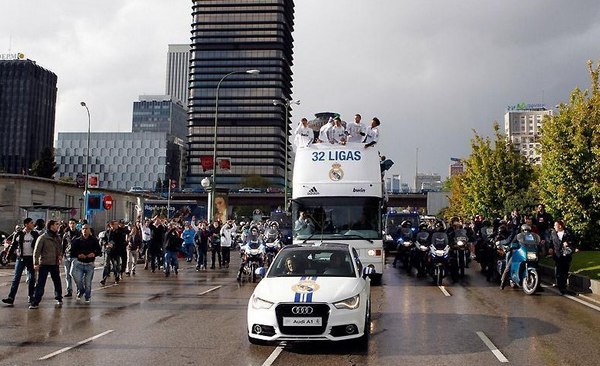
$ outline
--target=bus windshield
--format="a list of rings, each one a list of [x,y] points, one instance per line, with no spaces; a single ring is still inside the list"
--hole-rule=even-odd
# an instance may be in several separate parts
[[[379,198],[373,197],[304,197],[293,201],[294,239],[299,240],[315,237],[321,239],[381,239],[382,235],[381,227],[380,202]]]

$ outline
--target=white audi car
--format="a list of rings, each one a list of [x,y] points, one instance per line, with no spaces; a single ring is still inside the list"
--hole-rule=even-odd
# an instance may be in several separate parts
[[[271,341],[309,341],[318,340],[343,341],[354,340],[363,347],[367,347],[370,323],[370,276],[373,272],[372,268],[362,266],[355,249],[346,244],[330,243],[308,245],[288,245],[281,250],[254,291],[248,303],[247,324],[249,341],[254,344],[264,344]]]

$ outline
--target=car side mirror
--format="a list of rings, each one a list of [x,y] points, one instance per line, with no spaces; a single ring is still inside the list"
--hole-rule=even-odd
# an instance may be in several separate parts
[[[260,277],[263,278],[265,276],[266,272],[266,268],[264,267],[259,267],[255,269],[255,274]]]
[[[374,268],[370,267],[364,267],[362,271],[362,276],[365,280],[367,277],[371,277],[375,272]]]

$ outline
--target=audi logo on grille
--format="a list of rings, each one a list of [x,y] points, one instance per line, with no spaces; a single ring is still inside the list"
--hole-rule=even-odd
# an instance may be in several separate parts
[[[314,310],[313,307],[309,306],[293,306],[291,310],[292,314],[297,315],[308,315],[312,314]]]

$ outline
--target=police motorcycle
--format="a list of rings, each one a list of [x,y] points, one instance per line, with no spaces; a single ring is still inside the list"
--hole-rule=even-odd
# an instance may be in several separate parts
[[[468,262],[470,259],[470,253],[468,247],[468,238],[466,229],[462,228],[458,229],[455,229],[453,233],[453,247],[454,255],[455,267],[458,273],[457,273],[460,278],[464,277],[465,268],[468,266]]]
[[[435,226],[438,230],[431,235],[431,242],[429,256],[429,260],[430,274],[432,277],[434,284],[441,286],[443,279],[447,274],[449,270],[449,264],[450,248],[448,236],[443,230],[442,226],[439,224]]]
[[[412,267],[416,268],[418,277],[424,276],[427,272],[427,266],[428,258],[430,250],[430,241],[431,235],[427,229],[427,225],[420,225],[420,231],[416,234],[415,241],[415,247],[413,251],[413,256],[411,260]]]
[[[537,271],[538,259],[538,249],[541,239],[536,233],[531,232],[531,227],[525,223],[522,227],[522,232],[517,235],[514,241],[510,244],[513,251],[510,262],[509,275],[509,280],[511,287],[515,288],[519,287],[522,288],[525,294],[530,295],[534,294],[539,284],[539,276]]]
[[[401,225],[395,236],[396,246],[396,254],[393,263],[393,267],[396,267],[397,262],[401,262],[405,270],[410,273],[411,269],[411,265],[410,261],[412,254],[412,250],[414,247],[414,233],[412,228],[412,224],[410,221],[404,220]]]
[[[242,248],[241,252],[243,263],[242,267],[238,276],[239,279],[241,274],[246,278],[250,280],[254,283],[258,277],[256,273],[257,268],[263,267],[263,263],[265,248],[263,243],[259,236],[254,238],[250,238]]]
[[[278,229],[278,223],[274,221],[265,231],[264,235],[265,247],[265,265],[267,268],[271,264],[273,259],[281,248],[280,233]]]

